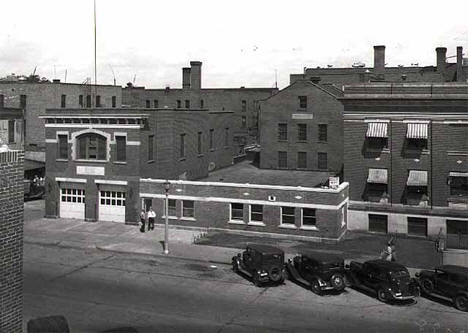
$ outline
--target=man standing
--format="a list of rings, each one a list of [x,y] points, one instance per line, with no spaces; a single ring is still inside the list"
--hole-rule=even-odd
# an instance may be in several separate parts
[[[146,218],[146,214],[144,210],[143,208],[140,214],[140,221],[141,225],[140,226],[140,230],[141,232],[145,232]]]
[[[147,215],[148,217],[148,230],[153,230],[154,228],[154,221],[156,217],[156,214],[152,208],[151,206],[150,208]]]

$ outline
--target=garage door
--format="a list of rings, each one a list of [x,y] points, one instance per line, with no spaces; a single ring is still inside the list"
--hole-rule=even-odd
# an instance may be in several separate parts
[[[125,222],[125,192],[115,191],[99,191],[99,220],[106,221]]]
[[[60,217],[64,218],[68,218],[85,219],[85,190],[79,189],[61,188],[60,211]]]

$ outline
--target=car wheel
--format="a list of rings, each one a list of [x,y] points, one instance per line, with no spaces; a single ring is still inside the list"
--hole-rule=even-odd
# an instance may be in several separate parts
[[[468,298],[464,295],[457,295],[454,300],[454,304],[457,309],[461,311],[468,311]]]
[[[281,269],[275,267],[271,269],[269,273],[269,278],[270,276],[271,281],[276,282],[280,282],[281,278],[282,278],[282,274]]]
[[[341,290],[345,288],[344,278],[340,275],[338,274],[332,276],[330,282],[333,287],[337,290]]]
[[[258,273],[254,273],[253,277],[252,279],[255,286],[259,287],[261,286],[261,282],[260,282]]]
[[[237,260],[233,260],[232,264],[232,268],[233,272],[237,273],[239,272],[239,268]]]
[[[422,291],[426,294],[428,294],[432,293],[434,289],[434,285],[432,281],[431,280],[427,278],[423,278],[421,281],[421,287]]]
[[[319,295],[323,292],[322,291],[320,287],[320,285],[318,281],[319,280],[314,279],[311,283],[311,289],[315,294]]]
[[[377,296],[378,300],[385,303],[386,301],[387,303],[387,298],[384,288],[383,290],[382,288],[377,291]]]

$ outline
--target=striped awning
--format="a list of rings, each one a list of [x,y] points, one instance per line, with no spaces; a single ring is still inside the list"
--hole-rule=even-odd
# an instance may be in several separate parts
[[[388,176],[387,169],[374,169],[370,168],[368,173],[368,177],[367,181],[368,183],[387,184],[388,182]]]
[[[407,186],[427,186],[428,180],[427,171],[417,170],[411,170],[410,169],[409,174],[407,181]]]
[[[428,124],[426,123],[408,123],[407,126],[407,133],[406,137],[410,139],[427,139],[428,137]]]
[[[451,177],[468,177],[468,172],[450,172],[449,175]]]
[[[367,137],[387,138],[388,137],[387,130],[387,123],[385,122],[369,122],[367,131],[366,136]]]

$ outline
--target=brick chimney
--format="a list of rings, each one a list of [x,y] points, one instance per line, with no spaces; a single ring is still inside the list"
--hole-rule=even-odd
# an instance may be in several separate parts
[[[458,46],[457,49],[457,82],[464,82],[463,63],[463,48],[462,46]]]
[[[377,75],[384,75],[385,71],[385,45],[376,45],[378,46],[374,46],[374,73]]]
[[[191,61],[190,63],[191,67],[190,78],[190,83],[191,89],[198,90],[202,89],[201,88],[201,70],[202,62],[198,61]]]
[[[182,88],[185,89],[190,89],[190,84],[191,68],[189,67],[186,67],[182,68]]]
[[[437,72],[441,74],[444,78],[445,77],[446,61],[446,56],[447,48],[443,47],[438,47],[436,48],[437,58]]]

